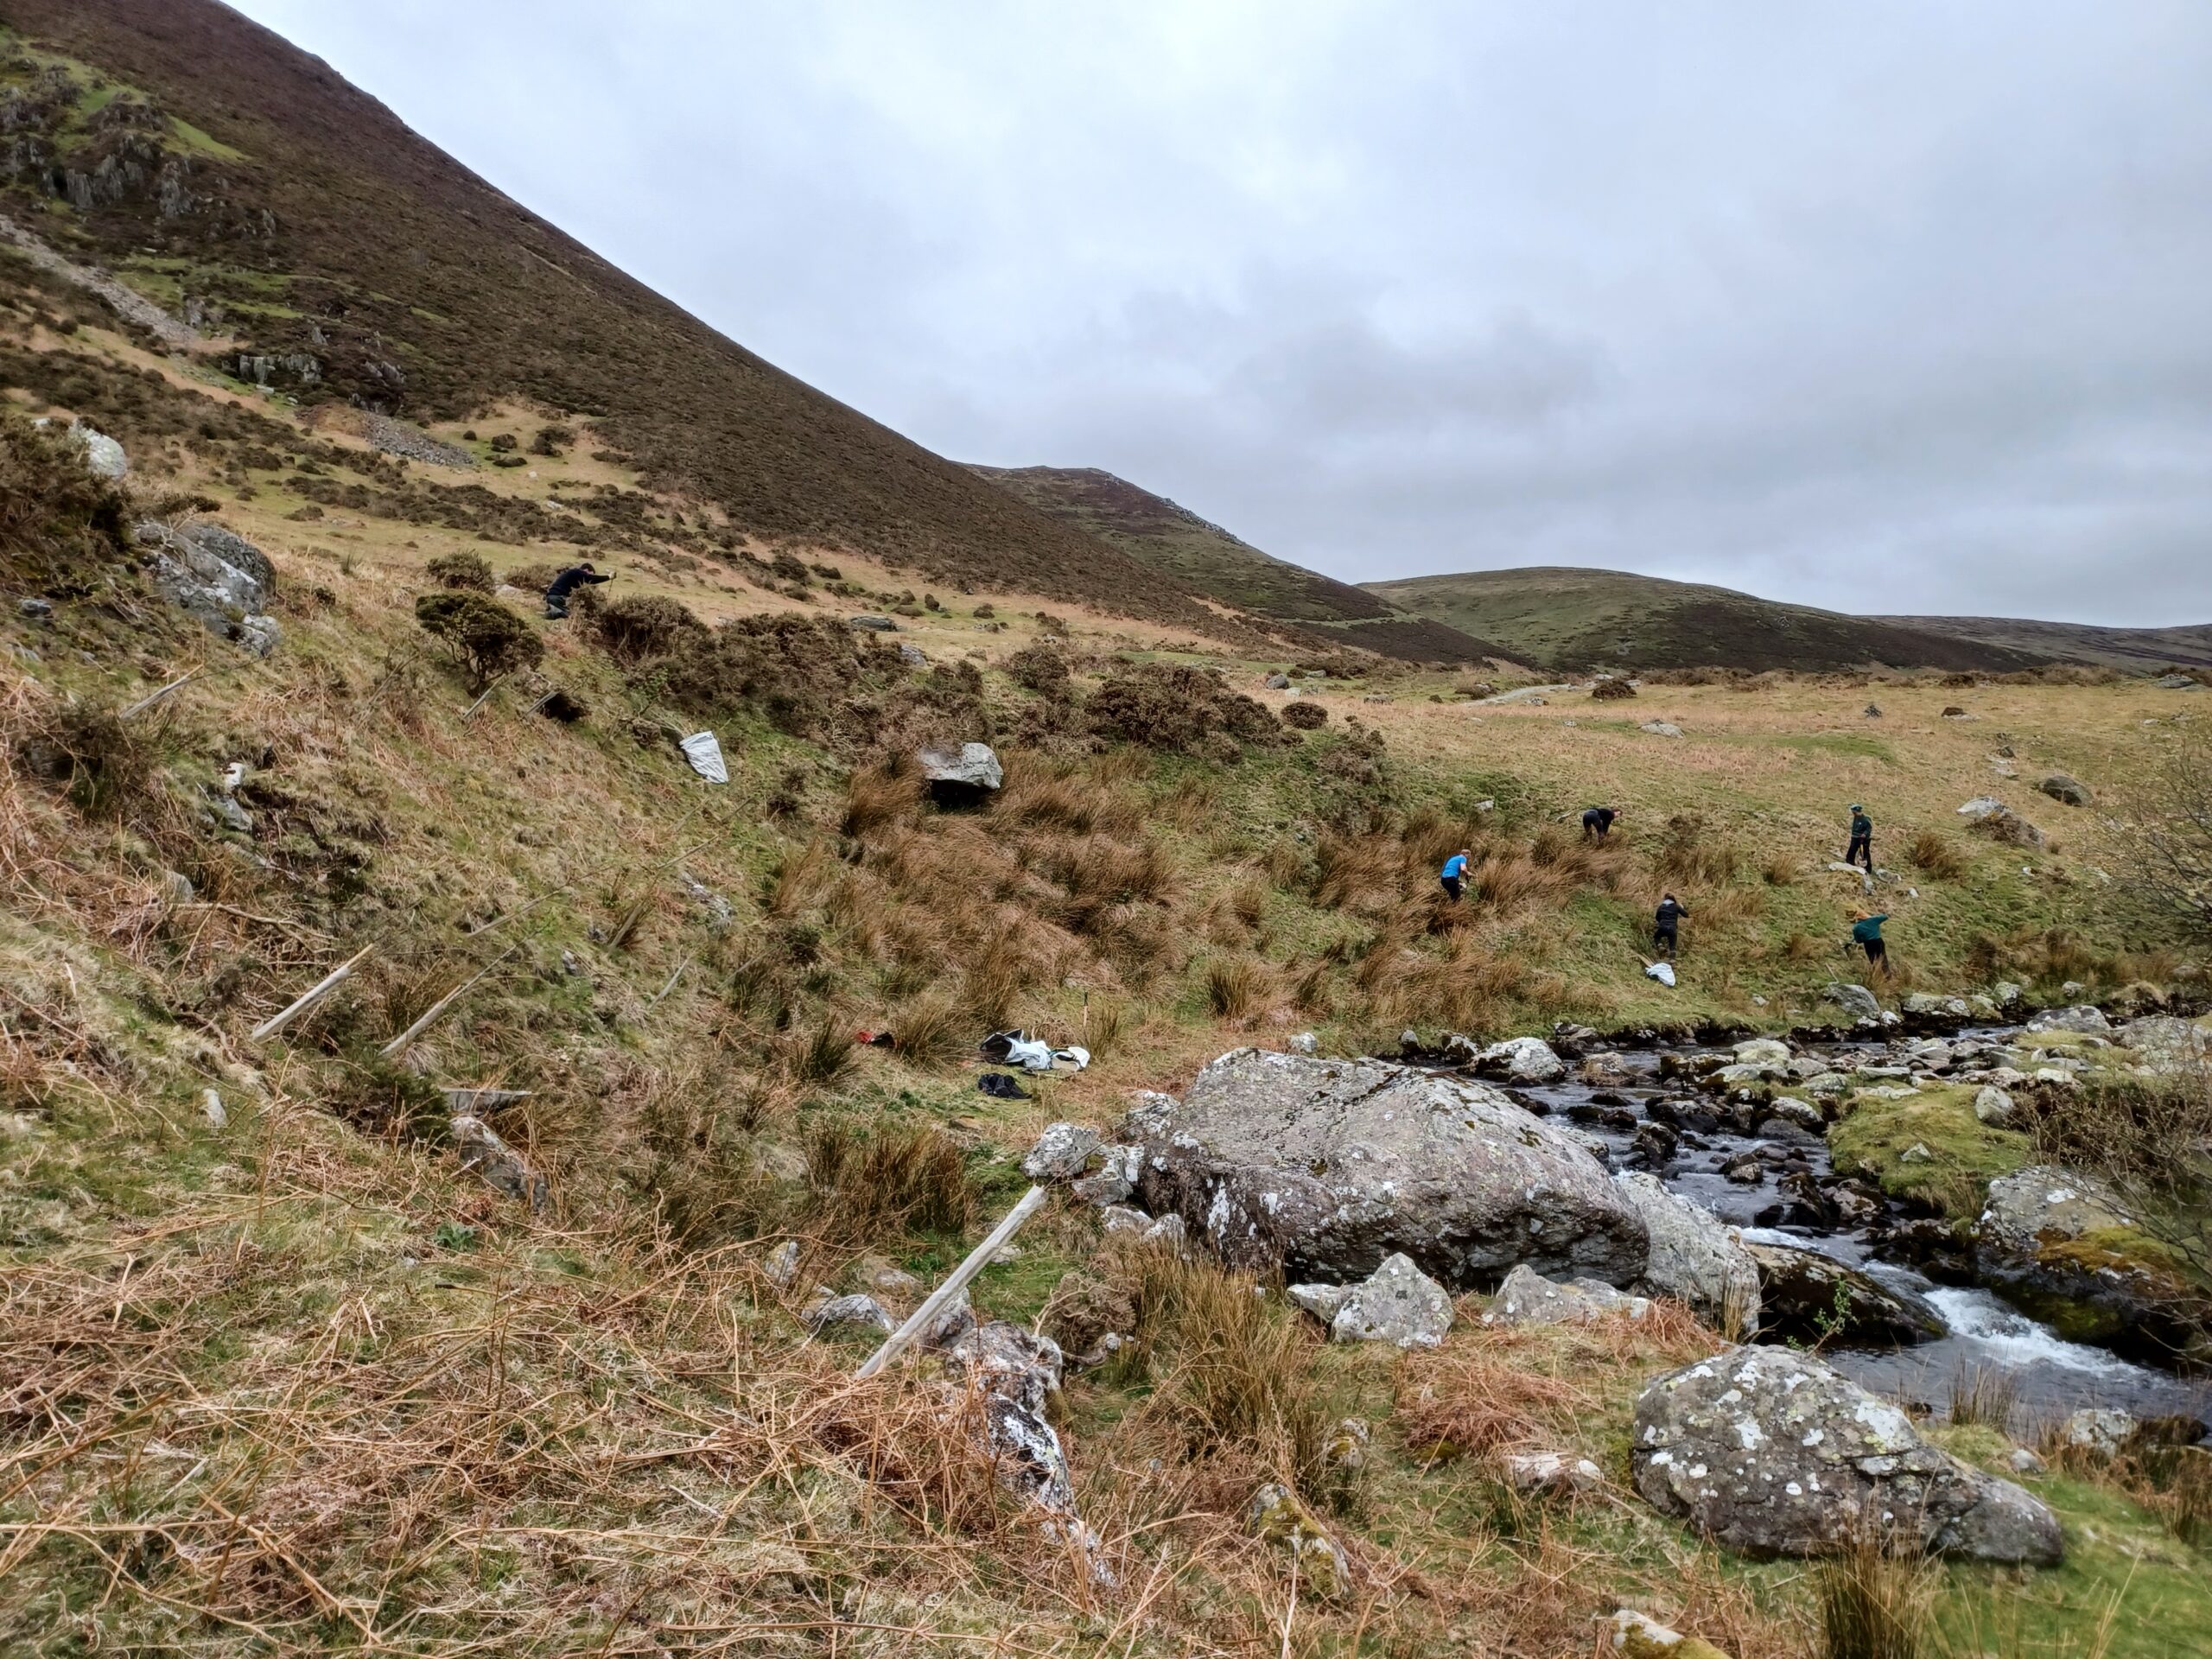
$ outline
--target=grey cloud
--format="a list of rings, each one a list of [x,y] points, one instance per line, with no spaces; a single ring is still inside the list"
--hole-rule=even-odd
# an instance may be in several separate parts
[[[721,5],[706,0],[548,0],[521,29],[493,10],[411,0],[244,0],[489,177],[749,346],[942,452],[972,460],[1107,466],[1278,552],[1351,579],[1519,563],[1608,564],[1870,611],[2036,612],[2120,623],[2212,617],[2212,11],[2196,0],[1748,8],[1719,0],[1649,5],[1124,0],[1094,8]]]

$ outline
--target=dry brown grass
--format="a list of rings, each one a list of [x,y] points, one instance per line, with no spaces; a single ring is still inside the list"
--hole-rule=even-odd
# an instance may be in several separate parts
[[[1274,976],[1264,962],[1246,955],[1221,955],[1207,960],[1201,973],[1201,988],[1207,1008],[1215,1019],[1236,1024],[1246,1023],[1264,1011],[1274,993]]]
[[[817,1128],[807,1147],[809,1178],[819,1196],[820,1226],[830,1236],[855,1243],[872,1242],[906,1230],[958,1235],[976,1219],[980,1200],[960,1147],[933,1126],[910,1128],[884,1126],[865,1134],[849,1122],[833,1122]]]
[[[1966,874],[1969,865],[1967,859],[1949,839],[1936,830],[1922,830],[1914,836],[1907,848],[1907,859],[1916,868],[1934,878],[1955,881]]]

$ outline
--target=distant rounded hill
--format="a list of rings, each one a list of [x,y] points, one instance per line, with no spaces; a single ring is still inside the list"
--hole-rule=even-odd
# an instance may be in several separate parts
[[[1618,572],[1559,567],[1528,567],[1365,583],[1365,590],[1407,613],[1459,629],[1478,629],[1514,658],[1558,671],[1574,671],[1614,664],[1646,669],[1722,666],[1751,670],[1821,671],[1878,665],[1961,671],[2003,671],[2032,668],[2079,654],[1973,638],[1902,619],[1866,618],[1762,599],[1726,588]]]
[[[1465,626],[1411,613],[1368,591],[1274,557],[1187,509],[1103,469],[1045,467],[1004,468],[976,465],[972,470],[1048,516],[1112,544],[1185,586],[1268,621],[1297,625],[1320,644],[1348,645],[1403,660],[1465,664],[1510,656],[1500,646]]]

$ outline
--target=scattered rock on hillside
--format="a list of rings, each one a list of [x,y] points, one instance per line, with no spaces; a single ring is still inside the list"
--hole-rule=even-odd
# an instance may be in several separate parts
[[[856,614],[847,618],[848,626],[856,630],[884,632],[899,632],[899,624],[891,617],[877,614]]]
[[[1642,1171],[1627,1171],[1611,1177],[1615,1185],[1643,1217],[1649,1240],[1649,1262],[1641,1283],[1647,1292],[1681,1300],[1707,1324],[1726,1332],[1733,1319],[1737,1333],[1746,1338],[1757,1331],[1761,1319],[1758,1267],[1735,1233],[1711,1211],[1671,1192],[1656,1177]]]
[[[1291,1557],[1300,1580],[1313,1593],[1331,1601],[1343,1599],[1351,1589],[1351,1570],[1343,1548],[1313,1514],[1288,1486],[1275,1482],[1261,1487],[1253,1498],[1248,1517],[1249,1531],[1260,1541],[1280,1545]]]
[[[2186,674],[2175,673],[2161,677],[2152,683],[2156,688],[2177,690],[2195,690],[2200,689],[2201,682]]]
[[[1822,991],[1825,1000],[1840,1007],[1855,1018],[1878,1020],[1882,1012],[1879,1001],[1867,987],[1847,982],[1830,982]]]
[[[1883,718],[1883,711],[1878,704],[1870,702],[1864,709],[1864,717],[1872,719]]]
[[[484,1122],[473,1116],[461,1115],[449,1120],[449,1135],[464,1169],[475,1171],[488,1185],[509,1198],[527,1202],[535,1213],[543,1213],[548,1205],[549,1188],[545,1176],[531,1172],[521,1156]]]
[[[1333,1341],[1387,1342],[1402,1349],[1438,1347],[1452,1321],[1452,1300],[1445,1290],[1402,1254],[1392,1254],[1365,1281],[1350,1287],[1331,1318],[1331,1337]]]
[[[1499,1459],[1499,1467],[1509,1487],[1524,1496],[1568,1496],[1598,1491],[1603,1485],[1603,1474],[1597,1463],[1564,1452],[1547,1451],[1526,1453],[1507,1453]]]
[[[1279,690],[1289,690],[1291,683],[1287,675],[1281,673],[1275,673],[1267,676],[1263,683],[1266,689]]]
[[[1977,1090],[1974,1102],[1974,1113],[1978,1122],[1998,1128],[2011,1127],[2018,1112],[2013,1097],[2005,1089],[1993,1084],[1981,1087]]]
[[[817,1336],[846,1329],[874,1331],[887,1336],[896,1326],[889,1313],[872,1297],[863,1294],[830,1296],[825,1292],[822,1299],[801,1313],[801,1321]]]
[[[1663,721],[1653,721],[1641,723],[1640,729],[1648,734],[1671,738],[1679,738],[1684,736],[1683,729],[1675,723]]]
[[[2106,1462],[2120,1455],[2138,1429],[2138,1420],[2125,1410],[2089,1408],[2075,1411],[2058,1426],[2055,1439],[2060,1446]]]
[[[1096,1536],[1077,1515],[1065,1452],[1047,1416],[1051,1397],[1059,1391],[1065,1359],[1053,1340],[1008,1322],[996,1321],[970,1329],[944,1351],[946,1373],[980,1391],[984,1411],[984,1436],[1000,1481],[1043,1512],[1050,1533],[1077,1546],[1095,1581],[1109,1585],[1114,1580]]]
[[[195,522],[179,527],[149,519],[136,527],[138,543],[156,549],[152,579],[162,595],[217,635],[237,643],[257,657],[266,657],[280,641],[281,631],[274,618],[265,613],[274,594],[275,572],[267,556],[257,547],[218,524]]]
[[[1071,1181],[1082,1175],[1092,1152],[1100,1146],[1103,1137],[1096,1128],[1062,1121],[1047,1126],[1020,1164],[1023,1173],[1034,1181]]]
[[[1516,1263],[1626,1283],[1642,1275],[1649,1255],[1644,1223],[1581,1145],[1491,1088],[1464,1077],[1370,1060],[1329,1060],[1244,1048],[1218,1058],[1201,1071],[1181,1101],[1151,1095],[1129,1114],[1122,1137],[1143,1147],[1141,1198],[1154,1216],[1179,1215],[1233,1266],[1283,1264],[1294,1277],[1339,1282],[1365,1276],[1396,1251],[1454,1290],[1487,1284]]]
[[[2088,788],[2068,774],[2053,772],[2036,785],[2040,792],[2065,804],[2084,808],[2093,804],[2094,796]]]
[[[1726,1653],[1699,1637],[1683,1635],[1641,1611],[1623,1608],[1601,1623],[1611,1626],[1610,1636],[1603,1637],[1605,1651],[1625,1659],[1730,1659]]]
[[[1938,1338],[1948,1333],[1941,1316],[1920,1298],[1884,1286],[1866,1274],[1815,1251],[1746,1240],[1744,1243],[1759,1274],[1762,1330],[1769,1336],[1809,1343],[1827,1341],[1850,1346],[1907,1344]]]
[[[916,758],[931,796],[941,805],[971,805],[1003,785],[1003,769],[994,750],[988,745],[974,741],[964,743],[956,750],[947,747],[928,747],[918,751]]]
[[[121,481],[130,471],[126,452],[121,443],[80,420],[62,429],[62,439],[79,451],[86,470],[98,477],[112,481]],[[48,428],[53,424],[50,417],[40,417],[32,422],[35,427]]]
[[[1631,1471],[1637,1490],[1657,1510],[1682,1518],[1714,1541],[1756,1556],[1819,1554],[1846,1548],[1871,1522],[1893,1540],[1936,1554],[1990,1561],[2052,1566],[2063,1558],[2060,1524],[2047,1506],[2013,1484],[1980,1472],[1921,1439],[1904,1414],[1806,1354],[1786,1349],[1739,1348],[1654,1381],[1638,1398],[1633,1426]]]
[[[1651,1306],[1646,1298],[1627,1294],[1599,1281],[1580,1278],[1562,1284],[1545,1278],[1524,1265],[1515,1268],[1503,1281],[1484,1321],[1516,1325],[1575,1324],[1623,1313],[1638,1319],[1645,1315]]]
[[[1994,798],[1984,796],[1971,799],[1957,809],[1959,814],[1970,819],[1973,830],[2002,844],[2034,848],[2042,847],[2044,838],[2041,830]]]

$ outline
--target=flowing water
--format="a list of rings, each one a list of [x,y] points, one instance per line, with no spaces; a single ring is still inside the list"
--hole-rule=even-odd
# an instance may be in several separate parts
[[[1944,1414],[1955,1380],[1979,1370],[2007,1375],[2018,1401],[2020,1429],[2088,1407],[2117,1408],[2144,1416],[2185,1414],[2212,1421],[2212,1386],[2137,1364],[2105,1350],[2068,1341],[1984,1290],[1936,1285],[1910,1266],[1880,1259],[1859,1229],[1815,1227],[1776,1217],[1791,1207],[1780,1183],[1790,1163],[1808,1169],[1823,1186],[1831,1174],[1827,1148],[1821,1136],[1786,1125],[1762,1125],[1759,1135],[1737,1133],[1724,1121],[1714,1129],[1679,1126],[1675,1154],[1662,1165],[1637,1141],[1645,1126],[1713,1103],[1682,1079],[1661,1079],[1657,1053],[1631,1051],[1620,1054],[1630,1080],[1603,1085],[1569,1080],[1514,1091],[1605,1142],[1612,1168],[1647,1168],[1673,1191],[1710,1209],[1751,1240],[1814,1250],[1861,1269],[1886,1287],[1916,1294],[1935,1307],[1950,1330],[1947,1337],[1897,1349],[1830,1348],[1822,1354],[1834,1367],[1878,1394]],[[1797,1051],[1828,1057],[1841,1071],[1884,1060],[1880,1045],[1838,1044]],[[1749,1154],[1763,1160],[1757,1183],[1732,1181],[1720,1172]],[[2003,1041],[2002,1031],[1972,1033]]]

